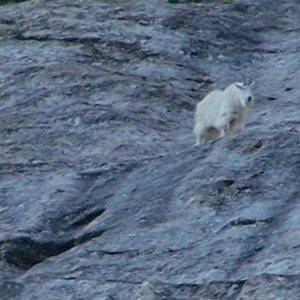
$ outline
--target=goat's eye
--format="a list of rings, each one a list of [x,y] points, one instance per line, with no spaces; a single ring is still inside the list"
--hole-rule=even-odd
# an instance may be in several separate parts
[[[252,97],[250,96],[248,96],[247,101],[250,102],[252,101]]]

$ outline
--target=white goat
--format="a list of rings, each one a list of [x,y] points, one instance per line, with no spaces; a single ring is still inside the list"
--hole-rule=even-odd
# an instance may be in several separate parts
[[[251,89],[252,83],[248,85],[241,82],[235,82],[223,90],[216,90],[211,92],[201,101],[197,105],[195,116],[195,122],[194,133],[196,137],[196,144],[199,145],[201,140],[207,140],[222,137],[231,132],[243,132],[245,125],[245,121],[247,108],[249,108],[253,100],[253,96]]]

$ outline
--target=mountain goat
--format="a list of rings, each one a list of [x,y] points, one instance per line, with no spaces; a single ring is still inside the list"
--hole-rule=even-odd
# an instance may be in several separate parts
[[[248,84],[240,82],[235,82],[223,90],[216,90],[211,92],[201,101],[197,105],[195,115],[195,120],[194,133],[196,137],[196,144],[199,145],[201,140],[207,140],[222,137],[231,132],[243,132],[245,125],[246,110],[250,107],[253,100],[253,95],[251,91],[251,87],[254,83]]]

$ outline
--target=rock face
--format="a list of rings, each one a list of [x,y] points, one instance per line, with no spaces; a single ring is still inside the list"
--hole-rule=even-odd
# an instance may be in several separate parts
[[[300,299],[299,108],[300,90],[300,35],[299,0],[187,1],[162,1],[41,0],[37,1],[0,1],[0,10],[0,299],[296,299]],[[255,77],[256,102],[250,113],[245,133],[207,142],[195,149],[192,131],[194,106],[210,89],[222,87],[241,79],[243,75]]]

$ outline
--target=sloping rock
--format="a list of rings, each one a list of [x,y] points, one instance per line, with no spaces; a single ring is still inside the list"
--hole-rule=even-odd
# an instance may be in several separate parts
[[[94,1],[41,0],[0,2],[0,256],[0,299],[299,299],[300,242],[299,163],[300,29],[299,8],[297,0],[197,1],[180,1],[176,4],[161,0],[141,1]],[[195,149],[192,133],[193,113],[196,103],[209,91],[241,79],[243,75],[255,77],[256,105],[250,113],[246,132],[203,144]]]

